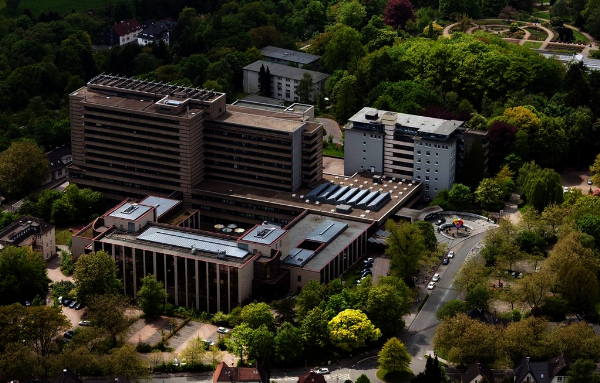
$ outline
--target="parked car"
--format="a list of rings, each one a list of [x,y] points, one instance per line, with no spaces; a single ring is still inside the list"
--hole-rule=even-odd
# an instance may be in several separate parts
[[[66,332],[63,335],[63,337],[68,339],[72,339],[72,338],[74,334],[73,330],[70,330]]]
[[[565,187],[567,186],[563,187],[563,193],[568,193],[569,191],[569,187]]]
[[[443,258],[442,263],[442,265],[448,265],[449,263],[449,258],[445,258],[447,257]]]
[[[69,304],[69,308],[73,308],[72,309],[76,307],[78,303],[77,301],[72,301],[70,305]]]
[[[209,346],[213,346],[216,344],[212,341],[208,340],[205,339],[203,340],[206,345],[206,346],[211,347]]]
[[[229,329],[223,327],[219,327],[217,330],[218,333],[223,334],[227,334],[229,333]]]
[[[83,303],[79,302],[78,302],[75,307],[76,310],[79,310],[84,308],[86,306]]]
[[[435,282],[430,282],[427,287],[428,290],[433,290],[435,287]]]
[[[56,300],[58,300],[58,304],[62,305],[63,303],[63,297],[61,296]]]
[[[446,222],[446,219],[444,218],[440,218],[440,219],[436,221],[436,226],[439,226]]]
[[[374,263],[374,259],[372,258],[367,258],[367,261],[371,263]]]
[[[90,326],[90,321],[87,320],[83,320],[79,322],[79,326]]]
[[[71,301],[72,300],[67,299],[63,299],[62,301],[62,305],[66,307],[70,305]]]
[[[316,371],[316,373],[321,375],[330,374],[330,372],[328,368],[319,368],[314,371],[315,373]]]
[[[432,280],[432,281],[436,282],[440,280],[440,275],[437,273],[433,275]]]
[[[366,260],[364,260],[363,265],[363,267],[372,267],[374,262],[371,260],[372,261]]]
[[[587,179],[587,184],[590,185],[594,184],[593,183],[592,179],[590,178]]]
[[[177,367],[178,366],[180,365],[180,362],[178,358],[174,358],[173,361],[173,365]]]
[[[370,275],[372,276],[373,274],[371,270],[366,270],[361,273],[361,278],[364,277],[368,276],[366,275]]]
[[[600,196],[600,189],[596,189],[593,193],[594,196]]]
[[[448,256],[446,257],[451,258],[453,258],[455,253],[453,252],[455,251],[449,251]]]
[[[25,301],[25,306],[27,307],[31,306],[31,305],[30,301]]]

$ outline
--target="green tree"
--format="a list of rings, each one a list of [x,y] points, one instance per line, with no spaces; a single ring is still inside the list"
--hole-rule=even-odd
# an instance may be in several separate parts
[[[386,221],[386,229],[390,234],[386,240],[387,247],[384,253],[391,257],[390,268],[401,278],[408,282],[416,272],[422,259],[423,253],[425,248],[423,236],[417,227],[405,222],[398,224],[391,220]]]
[[[355,381],[355,383],[370,383],[370,379],[364,374],[361,374]]]
[[[192,364],[201,363],[204,355],[206,351],[206,342],[198,336],[198,337],[191,339],[187,344],[185,349],[181,352],[180,357],[186,359],[186,361]]]
[[[302,79],[299,82],[296,89],[296,94],[298,98],[301,103],[309,103],[313,101],[312,90],[313,79],[311,73],[305,72]]]
[[[167,298],[167,294],[164,288],[162,281],[157,281],[154,275],[149,274],[142,279],[142,287],[138,290],[137,297],[139,306],[147,317],[151,317],[160,314],[162,311]]]
[[[247,324],[250,328],[255,329],[265,326],[270,330],[274,330],[275,326],[275,320],[270,308],[268,304],[264,303],[251,303],[251,304],[244,306],[240,314],[240,318],[243,323]]]
[[[490,299],[490,293],[489,289],[485,286],[480,285],[476,286],[468,291],[465,300],[468,305],[475,308],[479,309],[483,311],[487,311],[488,307],[488,303]]]
[[[426,363],[425,370],[416,375],[411,381],[411,383],[446,383],[450,381],[446,375],[444,367],[440,364],[436,354],[435,358],[428,356]]]
[[[561,177],[555,170],[546,168],[547,169],[535,170],[526,174],[521,187],[521,191],[526,198],[528,203],[541,212],[547,206],[554,203],[561,203],[563,199],[563,193]],[[521,170],[519,173],[519,179],[521,179]]]
[[[296,361],[301,357],[303,348],[301,331],[288,322],[284,322],[277,330],[277,334],[274,339],[275,345],[275,358],[280,363],[288,363]]]
[[[348,309],[341,312],[328,323],[328,330],[330,335],[331,343],[335,346],[346,351],[351,351],[364,345],[368,340],[375,341],[381,336],[381,331],[373,325],[364,313],[359,310]]]
[[[357,100],[354,89],[352,81],[340,81],[340,85],[339,90],[335,93],[334,97],[336,102],[335,109],[335,114],[337,122],[341,124],[345,123],[356,111],[357,104]],[[349,78],[354,76],[346,76]]]
[[[267,65],[266,69],[263,63],[259,70],[258,81],[259,93],[263,96],[270,97],[271,93],[271,78],[270,71]]]
[[[408,289],[405,289],[406,296],[401,295],[400,290],[391,285],[383,284],[370,289],[365,310],[368,317],[375,326],[380,329],[384,336],[388,336],[399,332],[404,326],[403,315],[410,313],[410,307],[408,299]]]
[[[322,300],[326,298],[324,295],[323,286],[318,282],[314,280],[310,280],[305,286],[303,286],[296,300],[299,315],[302,319],[306,315],[313,309],[319,306]]]
[[[112,11],[113,17],[116,21],[116,22],[128,20],[136,17],[136,12],[135,5],[133,0],[116,0],[112,7]]]
[[[255,331],[246,324],[247,323],[242,323],[234,328],[231,333],[231,337],[226,338],[226,343],[229,351],[230,349],[232,353],[239,355],[240,360],[244,360],[244,355],[247,355],[252,339],[254,332]]]
[[[388,371],[400,371],[408,368],[411,360],[410,354],[407,351],[405,345],[397,338],[392,336],[384,345],[378,355],[379,356],[378,360],[380,367]]]
[[[24,303],[25,300],[33,300],[35,296],[40,296],[45,297],[47,293],[50,280],[47,275],[46,264],[39,254],[26,247],[14,247],[10,246],[3,249],[0,253],[0,305],[6,305],[17,302]]]
[[[592,177],[591,177],[594,184],[596,185],[600,185],[600,154],[598,154],[595,158],[594,163],[590,166],[589,170],[593,173]]]
[[[301,323],[300,332],[306,350],[310,350],[318,352],[325,350],[329,343],[328,323],[327,318],[321,309],[316,307],[308,311]]]
[[[459,299],[454,299],[447,302],[440,307],[436,313],[436,317],[441,321],[447,318],[451,318],[462,312],[466,312],[467,308],[466,302]]]
[[[13,142],[8,149],[0,153],[0,187],[4,194],[9,197],[19,197],[39,187],[48,176],[49,172],[49,164],[47,159],[43,150],[30,140],[23,140],[25,141]]]
[[[89,298],[95,295],[114,294],[122,291],[122,286],[120,281],[116,276],[116,267],[115,262],[111,256],[103,251],[93,253],[85,254],[80,257],[76,263],[73,278],[77,287],[77,300],[86,304]]]
[[[434,251],[437,247],[437,238],[435,235],[435,229],[432,223],[425,221],[417,221],[412,224],[419,228],[423,237],[425,247],[430,251]]]
[[[106,294],[102,295],[87,296],[88,308],[87,313],[92,325],[103,328],[112,336],[112,347],[116,346],[117,342],[117,335],[127,328],[129,321],[126,315],[126,311],[129,307],[127,298],[121,295]]]
[[[593,360],[588,360],[578,359],[571,367],[567,373],[569,383],[596,383],[600,382],[600,379],[596,373],[596,365]]]
[[[459,183],[455,183],[450,190],[448,194],[449,201],[452,206],[453,210],[464,211],[469,210],[473,199],[473,196],[468,186]]]
[[[502,209],[504,204],[503,199],[503,192],[502,185],[499,184],[496,179],[490,178],[486,178],[481,181],[475,193],[475,199],[484,209],[489,210],[496,211]]]
[[[135,346],[127,343],[118,348],[113,350],[108,361],[105,365],[105,375],[120,376],[125,376],[126,379],[135,378],[135,380],[149,379],[150,375],[146,361],[144,361],[136,350]]]
[[[253,330],[252,338],[248,350],[248,357],[263,365],[268,371],[270,368],[270,364],[275,354],[275,343],[274,334],[265,326],[263,326]]]
[[[22,337],[30,341],[34,350],[39,364],[43,369],[46,374],[48,373],[52,356],[53,341],[70,327],[70,321],[59,309],[48,306],[30,306],[27,311],[28,320],[22,320]]]
[[[365,50],[360,41],[360,34],[353,28],[343,25],[335,26],[332,32],[333,34],[330,40],[325,47],[325,53],[323,57],[323,61],[326,69],[329,73],[333,73],[337,69],[345,70],[350,65],[365,55]]]
[[[366,10],[364,6],[357,0],[349,0],[342,3],[337,13],[337,21],[348,26],[356,29],[360,27],[364,20],[366,16]]]

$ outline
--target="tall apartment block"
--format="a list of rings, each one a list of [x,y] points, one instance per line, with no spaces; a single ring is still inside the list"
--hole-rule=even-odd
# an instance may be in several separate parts
[[[180,196],[186,203],[191,200],[194,187],[206,179],[226,180],[275,190],[294,191],[303,185],[308,186],[316,184],[322,178],[322,125],[308,120],[303,115],[248,107],[226,105],[225,94],[207,90],[106,75],[99,75],[82,88],[70,94],[70,112],[72,135],[73,163],[69,169],[69,181],[100,191],[109,199],[121,200],[125,197],[140,198],[149,194],[165,197]]]
[[[353,155],[346,156],[344,164],[345,175],[351,175],[358,172],[367,171],[391,177],[410,180],[423,183],[423,195],[426,200],[434,198],[438,191],[451,188],[455,181],[457,168],[457,151],[464,122],[460,121],[438,119],[379,110],[365,107],[350,118],[345,129],[345,151]]]

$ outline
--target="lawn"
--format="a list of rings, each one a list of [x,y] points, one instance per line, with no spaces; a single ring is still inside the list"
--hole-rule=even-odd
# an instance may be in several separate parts
[[[32,12],[34,16],[38,16],[42,12],[55,11],[61,15],[65,15],[72,12],[73,10],[80,11],[102,8],[107,4],[111,2],[111,0],[88,0],[84,1],[78,0],[23,0],[20,2],[18,11],[13,15],[8,13],[5,8],[6,4],[6,0],[0,0],[0,13],[8,17],[16,17],[22,15],[23,9],[28,9]]]
[[[323,155],[328,156],[342,158],[344,158],[344,149],[341,145],[324,141],[323,144]]]
[[[379,368],[376,374],[378,379],[387,383],[398,383],[407,382],[411,380],[414,376],[413,372],[409,369],[400,371],[389,372],[383,368]]]
[[[573,35],[575,40],[578,41],[588,44],[589,43],[589,39],[584,35],[578,31],[577,30],[573,30]]]
[[[542,43],[542,42],[527,41],[522,45],[525,47],[527,47],[533,49],[538,49],[541,47]]]
[[[547,19],[550,19],[549,11],[540,11],[536,9],[533,13],[532,15],[535,17]]]
[[[72,237],[73,233],[67,229],[63,230],[61,230],[57,232],[55,236],[56,240],[56,245],[67,245],[67,243],[71,237]]]

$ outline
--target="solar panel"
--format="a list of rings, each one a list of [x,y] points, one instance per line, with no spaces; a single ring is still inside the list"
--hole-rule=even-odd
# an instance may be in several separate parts
[[[348,201],[348,205],[349,204],[353,206],[356,206],[360,200],[366,196],[369,192],[369,190],[367,189],[362,189],[354,196]]]
[[[357,207],[360,208],[365,209],[368,204],[377,197],[380,193],[379,191],[373,191],[366,196],[359,202],[357,203]]]

